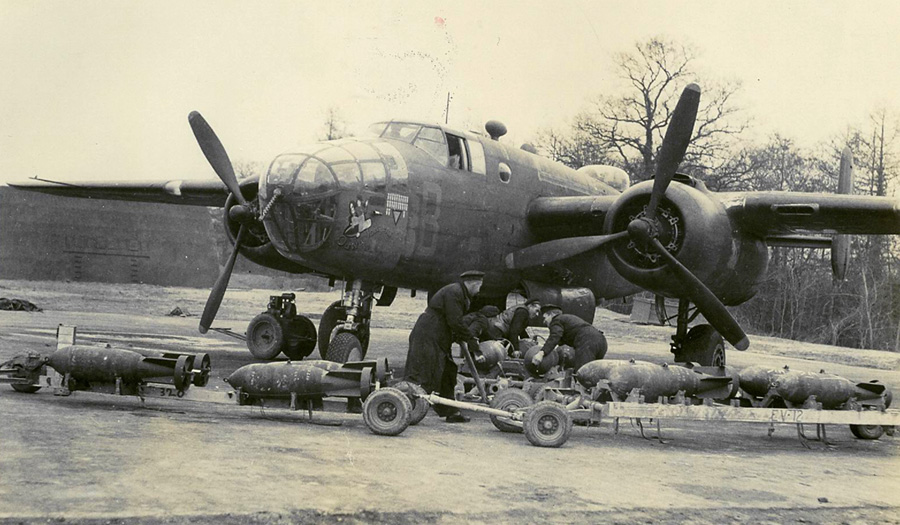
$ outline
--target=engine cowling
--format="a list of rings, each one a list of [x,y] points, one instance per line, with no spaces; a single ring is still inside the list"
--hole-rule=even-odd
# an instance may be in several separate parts
[[[240,253],[249,260],[262,266],[291,273],[308,273],[312,271],[308,268],[286,258],[279,253],[270,240],[262,222],[247,222],[249,229],[243,237]],[[239,201],[230,193],[225,203],[223,220],[228,241],[234,245],[241,223],[232,216],[231,210]],[[256,195],[256,185],[251,189],[244,185],[242,190],[249,203],[257,212],[258,202]]]
[[[763,240],[738,236],[724,208],[700,182],[686,176],[678,175],[667,191],[657,210],[659,222],[658,241],[727,305],[740,304],[754,295],[758,285],[754,277],[763,275],[768,259],[768,251]],[[613,246],[609,252],[609,259],[619,274],[631,282],[657,294],[672,297],[682,297],[688,294],[680,281],[657,253],[630,240]],[[626,230],[630,222],[644,214],[652,192],[653,181],[645,181],[627,190],[613,205],[607,214],[604,227],[607,234]]]

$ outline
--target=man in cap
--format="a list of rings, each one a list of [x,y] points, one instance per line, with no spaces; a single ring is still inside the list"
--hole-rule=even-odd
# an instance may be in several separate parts
[[[529,339],[526,329],[531,319],[540,316],[541,304],[538,299],[530,299],[522,305],[516,305],[489,319],[488,332],[491,339],[508,339],[512,346],[511,350],[514,354],[521,355],[520,338]]]
[[[562,313],[561,307],[553,304],[546,304],[541,308],[544,324],[549,327],[550,333],[541,350],[534,355],[531,361],[531,365],[544,372],[558,362],[562,368],[572,368],[577,371],[580,367],[589,362],[603,358],[607,351],[607,342],[602,332],[575,315]],[[573,350],[566,352],[561,352],[560,345],[569,345]]]
[[[483,282],[484,272],[472,271],[465,272],[459,276],[459,281],[446,285],[429,297],[428,306],[424,313],[420,315],[409,337],[409,346],[405,369],[406,380],[419,384],[429,393],[437,391],[441,397],[453,399],[457,380],[457,366],[453,360],[451,352],[452,343],[467,344],[471,352],[477,349],[478,345],[473,334],[465,324],[463,318],[469,308],[472,299],[479,291]],[[433,408],[439,416],[446,417],[446,422],[467,422],[468,418],[460,414],[458,409],[437,405]]]

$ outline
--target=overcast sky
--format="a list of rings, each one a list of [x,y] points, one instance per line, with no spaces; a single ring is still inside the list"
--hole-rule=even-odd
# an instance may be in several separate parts
[[[593,95],[617,87],[610,56],[649,36],[660,35],[693,44],[702,54],[696,64],[706,76],[743,81],[739,103],[754,120],[757,137],[777,131],[809,146],[863,120],[878,105],[897,110],[900,87],[900,2],[775,1],[529,2],[151,2],[0,0],[0,183],[35,175],[64,180],[214,178],[193,138],[186,117],[191,110],[200,110],[219,135],[233,159],[267,162],[277,153],[315,139],[321,132],[327,108],[337,107],[345,120],[358,126],[389,116],[443,121],[447,94],[451,91],[450,125],[467,128],[493,118],[505,121],[517,146],[545,127],[564,125]]]

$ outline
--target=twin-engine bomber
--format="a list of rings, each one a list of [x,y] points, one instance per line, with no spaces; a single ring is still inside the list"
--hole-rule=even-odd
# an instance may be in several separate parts
[[[317,332],[307,317],[298,313],[292,297],[276,301],[248,327],[248,347],[257,358],[270,359],[283,352],[294,360],[309,356],[317,344],[321,357],[338,362],[360,361],[367,353],[373,305],[389,306],[400,288],[433,292],[471,268],[486,272],[480,301],[504,307],[509,291],[552,303],[592,323],[597,300],[628,296],[642,290],[679,300],[677,327],[671,346],[675,361],[725,365],[724,340],[743,351],[750,341],[726,308],[753,298],[767,267],[769,245],[831,248],[836,277],[846,272],[850,234],[900,234],[900,207],[895,199],[852,195],[852,154],[846,149],[841,162],[841,194],[778,192],[713,193],[700,180],[676,172],[693,136],[701,89],[693,83],[684,89],[661,145],[655,177],[630,187],[625,172],[610,166],[587,166],[576,170],[498,141],[507,132],[504,124],[491,120],[485,126],[488,136],[421,122],[391,120],[371,125],[368,136],[321,142],[277,156],[264,175],[238,181],[223,145],[201,114],[192,111],[188,119],[198,143],[221,181],[95,182],[77,184],[35,180],[11,185],[21,189],[68,196],[224,207],[226,232],[234,248],[208,299],[200,324],[201,333],[209,330],[224,296],[237,254],[263,266],[293,273],[309,273],[345,283],[343,296],[325,310]],[[699,312],[709,322],[687,330]]]

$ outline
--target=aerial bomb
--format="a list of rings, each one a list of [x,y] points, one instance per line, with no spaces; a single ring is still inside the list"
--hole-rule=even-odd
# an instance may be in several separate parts
[[[625,398],[633,389],[639,389],[647,402],[654,402],[660,397],[668,397],[683,392],[686,397],[713,392],[720,392],[723,397],[727,397],[729,384],[734,380],[730,377],[721,377],[699,373],[686,367],[662,365],[644,362],[608,360],[604,364],[602,360],[586,364],[577,372],[577,378],[582,386],[596,385],[604,375],[611,391],[620,398]]]
[[[200,387],[207,386],[211,369],[211,360],[208,353],[188,353],[160,351],[149,349],[142,349],[138,348],[133,350],[146,357],[156,357],[176,360],[182,356],[191,356],[193,359],[193,375],[192,384]]]
[[[773,386],[778,395],[790,403],[801,404],[814,395],[816,403],[822,403],[823,408],[836,408],[853,399],[860,401],[877,399],[885,395],[885,403],[889,406],[891,395],[887,394],[885,385],[877,383],[855,383],[845,378],[822,371],[818,373],[795,371],[787,371],[774,379]]]
[[[339,364],[321,361],[299,362],[259,363],[246,365],[233,372],[225,381],[233,387],[251,396],[265,398],[285,398],[294,395],[300,397],[322,397],[327,396],[355,398],[365,398],[374,388],[376,382],[384,381],[389,370],[386,360]]]
[[[609,379],[609,373],[613,368],[630,364],[652,364],[646,361],[624,360],[594,360],[582,366],[576,373],[576,380],[584,387],[590,389],[597,385],[600,381]]]
[[[504,361],[507,354],[507,347],[501,341],[493,340],[480,342],[476,354],[475,365],[478,370],[482,372],[488,372],[496,365]]]
[[[148,379],[170,381],[180,390],[188,388],[192,381],[194,361],[193,355],[181,354],[177,358],[156,356],[146,356],[131,350],[94,346],[70,345],[57,349],[48,359],[48,364],[58,372],[65,375],[79,383],[115,383],[119,378],[123,383],[132,385]]]
[[[773,368],[767,365],[755,365],[750,367],[742,369],[739,373],[740,383],[741,388],[753,396],[758,397],[762,397],[766,396],[777,378],[789,371],[789,367],[779,368]]]

